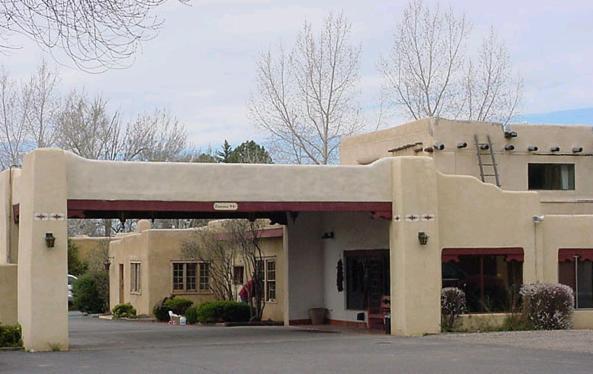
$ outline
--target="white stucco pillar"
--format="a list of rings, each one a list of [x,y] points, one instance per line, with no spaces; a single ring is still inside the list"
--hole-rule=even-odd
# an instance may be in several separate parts
[[[23,331],[23,340],[25,349],[33,351],[68,350],[67,265],[67,193],[66,162],[64,152],[56,149],[39,149],[25,156],[22,170],[19,227],[18,288],[18,319]],[[55,247],[48,248],[45,238],[47,233],[51,233],[55,238]]]
[[[284,320],[292,324],[299,324],[308,322],[310,308],[324,307],[324,288],[323,255],[321,241],[321,215],[317,213],[300,213],[294,220],[290,217],[285,229],[285,254],[287,270],[285,277],[285,301]]]
[[[441,256],[440,252],[438,218],[438,200],[437,177],[433,160],[422,157],[402,157],[393,159],[393,218],[390,228],[390,253],[392,334],[406,336],[440,332]],[[426,245],[421,245],[418,236],[420,232],[426,233],[429,237]]]

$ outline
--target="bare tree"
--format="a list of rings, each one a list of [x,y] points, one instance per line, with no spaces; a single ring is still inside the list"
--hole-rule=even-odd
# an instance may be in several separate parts
[[[465,76],[463,116],[467,119],[481,121],[495,121],[507,124],[515,114],[522,93],[522,78],[512,76],[512,70],[508,51],[504,45],[497,37],[492,27],[489,35],[484,39],[475,64],[472,60],[468,61]]]
[[[246,273],[250,274],[251,292],[249,296],[249,303],[251,307],[251,320],[260,321],[262,317],[265,306],[264,263],[264,257],[261,245],[261,232],[268,220],[256,220],[236,219],[231,221],[225,226],[225,230],[230,236],[231,243],[237,247],[242,258]]]
[[[196,260],[210,264],[210,269],[209,273],[211,278],[210,287],[216,298],[222,300],[235,300],[236,296],[234,291],[233,276],[233,269],[237,256],[237,249],[233,242],[224,237],[224,233],[219,231],[208,228],[196,231],[193,238],[182,243],[182,256],[187,259]]]
[[[251,117],[256,124],[268,133],[275,152],[279,159],[299,163],[327,164],[336,160],[340,137],[354,133],[363,127],[359,117],[359,108],[355,100],[359,68],[359,48],[352,45],[350,41],[351,25],[343,15],[334,16],[330,14],[326,19],[320,33],[315,34],[310,23],[306,22],[293,48],[288,54],[281,48],[275,52],[269,51],[261,55],[257,65],[257,88],[249,104]]]
[[[133,123],[124,123],[121,119],[118,111],[113,112],[109,110],[107,101],[101,97],[90,98],[84,93],[72,92],[67,99],[64,108],[58,117],[58,127],[57,146],[89,159],[134,161],[172,161],[180,159],[187,144],[187,135],[184,127],[166,111],[158,110],[151,114],[140,115]],[[128,231],[133,227],[134,221],[120,222],[108,219],[102,220],[104,236],[111,236],[113,232]],[[83,223],[74,221],[70,227],[72,234],[80,232],[87,226]]]
[[[39,148],[52,146],[55,142],[57,117],[60,110],[60,100],[57,93],[58,76],[56,72],[50,69],[45,61],[42,61],[35,74],[29,79],[24,88],[23,96],[28,97],[30,102],[26,125],[32,148]]]
[[[0,162],[3,169],[10,167],[12,165],[19,165],[23,154],[29,149],[27,146],[27,118],[29,110],[31,104],[29,95],[22,95],[23,91],[17,82],[9,77],[8,73],[3,68],[0,71]]]
[[[164,0],[7,0],[0,2],[0,36],[4,41],[3,48],[11,48],[11,43],[7,42],[11,33],[23,34],[31,38],[40,46],[47,49],[59,47],[82,69],[94,71],[119,66],[133,56],[141,43],[155,36],[162,23],[161,19],[153,15],[153,10],[167,1]],[[186,0],[178,0],[186,4]]]
[[[432,9],[420,0],[412,0],[403,12],[401,21],[397,26],[392,51],[380,64],[385,78],[385,87],[392,101],[413,119],[438,116],[459,119],[508,122],[514,114],[521,95],[521,85],[520,80],[515,81],[512,76],[512,68],[505,46],[497,39],[493,30],[483,42],[476,59],[472,59],[467,47],[467,42],[470,35],[470,25],[464,15],[457,14],[451,9],[444,11],[437,5]]]

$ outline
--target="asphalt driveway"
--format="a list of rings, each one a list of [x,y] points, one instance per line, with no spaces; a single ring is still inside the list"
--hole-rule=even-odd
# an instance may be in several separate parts
[[[0,352],[0,373],[293,373],[509,373],[591,373],[593,365],[593,331],[538,332],[491,334],[461,334],[407,338],[349,332],[329,332],[312,329],[276,327],[208,327],[191,326],[183,327],[149,322],[108,321],[91,318],[71,317],[71,352],[48,353]]]

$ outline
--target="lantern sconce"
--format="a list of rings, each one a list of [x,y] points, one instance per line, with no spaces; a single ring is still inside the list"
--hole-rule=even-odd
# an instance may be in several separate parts
[[[467,142],[460,142],[458,143],[457,144],[457,148],[459,149],[466,148],[467,146]]]
[[[424,232],[418,232],[418,240],[421,246],[422,245],[426,245],[428,242],[429,236]]]
[[[583,147],[573,147],[572,150],[573,153],[579,153],[583,151]]]
[[[442,143],[438,143],[434,144],[434,149],[437,150],[441,151],[445,149],[445,145]]]
[[[551,152],[558,152],[560,151],[560,147],[558,146],[552,146],[550,149]]]
[[[53,248],[55,245],[55,238],[51,232],[49,232],[45,234],[45,240],[47,248]]]
[[[504,148],[507,151],[513,151],[515,149],[514,145],[510,144],[506,144]]]
[[[534,152],[538,151],[538,147],[536,146],[531,145],[529,146],[528,147],[528,151],[530,152]]]

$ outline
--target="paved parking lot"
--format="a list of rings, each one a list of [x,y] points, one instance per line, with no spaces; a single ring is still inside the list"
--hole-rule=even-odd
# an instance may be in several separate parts
[[[0,352],[0,373],[288,373],[435,373],[591,373],[593,365],[593,331],[536,332],[493,334],[462,334],[406,338],[348,332],[325,332],[300,328],[268,327],[180,327],[148,322],[108,321],[89,318],[72,317],[71,322],[71,352],[57,353]]]

